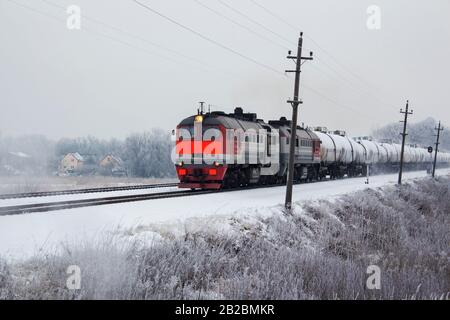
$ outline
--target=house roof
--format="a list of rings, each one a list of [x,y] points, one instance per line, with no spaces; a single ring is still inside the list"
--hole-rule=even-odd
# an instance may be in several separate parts
[[[102,160],[107,159],[105,158],[110,157],[115,161],[120,164],[124,163],[123,162],[121,158],[111,154],[107,154],[109,155],[105,155]]]
[[[84,161],[83,155],[82,157],[78,152],[72,153],[72,155],[79,161]]]
[[[24,158],[29,158],[31,157],[27,154],[19,151],[20,152],[9,152],[9,154],[10,154],[17,157]]]

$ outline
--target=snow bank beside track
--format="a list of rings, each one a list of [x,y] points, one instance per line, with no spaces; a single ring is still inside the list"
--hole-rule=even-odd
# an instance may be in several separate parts
[[[16,259],[26,258],[41,252],[60,250],[64,244],[76,243],[100,237],[102,233],[109,234],[114,233],[118,230],[131,230],[139,228],[143,229],[158,225],[168,229],[169,224],[172,228],[184,228],[186,220],[190,218],[196,218],[199,223],[210,216],[271,215],[279,209],[284,200],[285,186],[186,197],[173,199],[163,199],[130,203],[81,208],[45,213],[37,213],[14,216],[6,216],[0,217],[0,256]],[[365,178],[355,178],[298,185],[294,186],[294,200],[299,204],[306,201],[322,199],[331,200],[341,195],[369,188],[375,189],[387,185],[395,185],[398,175],[381,175],[370,177],[370,185],[365,184]],[[427,176],[425,172],[406,172],[404,176],[404,181]],[[438,170],[439,175],[446,175],[450,173],[449,169]]]

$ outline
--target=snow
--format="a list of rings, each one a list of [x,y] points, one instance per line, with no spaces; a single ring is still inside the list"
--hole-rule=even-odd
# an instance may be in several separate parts
[[[123,196],[141,194],[149,194],[163,192],[183,191],[175,187],[166,187],[164,188],[140,189],[131,190],[127,190],[106,192],[100,192],[80,194],[74,194],[62,195],[39,197],[20,198],[4,199],[0,199],[0,207],[20,205],[43,203],[59,201],[67,201],[74,200],[91,199],[103,197],[108,197]]]
[[[9,152],[9,154],[22,158],[29,158],[31,157],[27,154],[19,151],[20,152]]]
[[[280,208],[284,201],[285,186],[201,195],[168,199],[163,199],[81,208],[43,213],[36,213],[14,216],[6,216],[0,217],[0,256],[12,259],[24,259],[36,254],[60,249],[66,244],[77,243],[100,237],[104,234],[118,234],[126,235],[130,238],[136,235],[140,239],[154,238],[163,233],[165,229],[179,228],[180,232],[188,226],[207,227],[211,224],[218,224],[221,218],[225,217],[242,216],[268,215],[280,212]],[[386,185],[394,185],[397,180],[397,174],[390,174],[370,177],[370,185],[365,184],[366,178],[356,178],[295,185],[293,194],[294,200],[300,204],[305,201],[323,199],[333,199],[341,195],[368,188],[376,188]],[[427,176],[425,172],[404,172],[404,180],[419,178]],[[450,169],[436,170],[439,175],[450,174]],[[227,232],[227,225],[222,225],[223,231]]]

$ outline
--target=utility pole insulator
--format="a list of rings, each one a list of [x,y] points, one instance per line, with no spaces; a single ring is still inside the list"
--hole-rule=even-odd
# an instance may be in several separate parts
[[[406,110],[400,109],[400,113],[405,115],[404,116],[404,120],[399,122],[403,122],[403,133],[400,133],[402,137],[402,143],[400,159],[400,167],[399,171],[398,184],[401,185],[402,183],[403,164],[404,160],[404,152],[406,137],[408,135],[406,131],[407,130],[407,126],[408,116],[412,114],[413,114],[413,110],[409,111],[409,100],[407,100],[406,105]]]
[[[303,32],[301,32],[298,42],[297,55],[293,57],[290,50],[288,53],[287,59],[294,59],[296,62],[296,70],[286,70],[286,73],[295,73],[294,95],[292,99],[288,100],[287,103],[291,104],[292,108],[291,135],[289,149],[290,147],[289,156],[287,178],[287,186],[286,193],[285,206],[286,210],[291,211],[292,207],[292,194],[294,174],[295,166],[294,167],[295,155],[296,137],[298,110],[298,106],[303,103],[299,98],[299,93],[300,79],[302,60],[313,60],[313,54],[311,51],[309,57],[302,57],[303,36]]]

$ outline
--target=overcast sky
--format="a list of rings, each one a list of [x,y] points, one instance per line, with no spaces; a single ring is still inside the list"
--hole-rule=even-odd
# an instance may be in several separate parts
[[[286,59],[288,47],[295,51],[299,30],[305,31],[304,50],[314,50],[315,61],[304,63],[301,81],[301,97],[305,103],[300,107],[299,121],[311,125],[346,130],[352,135],[368,134],[371,129],[400,119],[399,109],[409,98],[414,112],[411,121],[418,121],[430,116],[450,124],[450,0],[394,0],[315,0],[143,0],[139,1],[200,34],[195,34],[138,5],[132,0],[0,0],[0,131],[3,135],[44,134],[52,138],[92,135],[103,138],[116,137],[121,138],[132,132],[142,131],[157,127],[170,131],[183,118],[195,113],[199,101],[206,101],[216,110],[231,112],[237,105],[267,120],[291,115],[291,107],[285,102],[293,93],[293,75],[284,76],[284,70],[293,68],[294,64]],[[66,28],[66,8],[73,4],[79,5],[82,14],[80,31]],[[377,5],[381,11],[381,29],[374,30],[367,27],[369,5]],[[288,23],[283,22],[260,7],[258,3]],[[201,6],[198,1],[218,12],[221,16]]]

